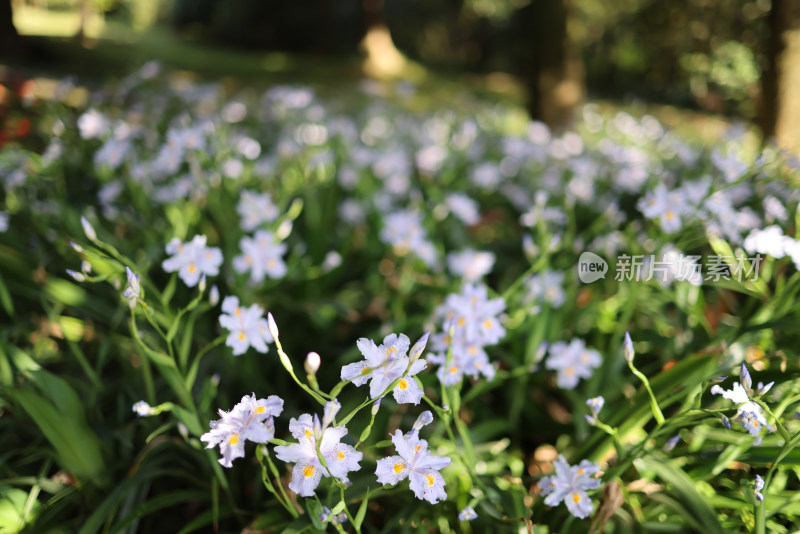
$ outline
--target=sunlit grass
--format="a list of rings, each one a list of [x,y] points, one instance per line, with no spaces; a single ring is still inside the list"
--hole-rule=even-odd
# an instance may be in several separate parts
[[[23,35],[33,35],[55,37],[71,37],[78,33],[80,26],[80,13],[76,11],[54,11],[21,4],[16,4],[13,11],[14,24],[18,32]],[[105,22],[101,14],[90,10],[85,28],[86,36],[95,38],[100,36],[104,30]]]

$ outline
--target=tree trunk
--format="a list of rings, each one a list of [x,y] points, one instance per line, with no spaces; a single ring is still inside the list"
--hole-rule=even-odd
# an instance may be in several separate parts
[[[17,32],[13,24],[11,0],[0,0],[0,56],[15,59],[22,57],[25,53],[25,47],[23,41]]]
[[[406,65],[406,59],[395,47],[388,27],[385,23],[383,15],[383,0],[362,0],[362,10],[365,29],[365,34],[360,46],[366,57],[362,67],[365,74],[371,77],[382,78],[394,78],[401,74]]]
[[[88,0],[80,0],[79,5],[79,12],[80,16],[79,23],[79,28],[75,38],[79,43],[84,44],[86,37],[86,27],[88,19]]]
[[[556,131],[565,129],[572,122],[576,105],[582,100],[584,95],[582,66],[577,56],[572,52],[567,33],[567,23],[568,7],[565,0],[535,0],[519,12],[523,22],[523,34],[531,32],[528,44],[532,48],[521,55],[523,75],[528,91],[528,109],[533,119],[542,121]]]
[[[800,82],[800,0],[772,0],[772,6],[768,16],[770,34],[767,46],[767,66],[761,78],[761,99],[758,123],[765,139],[775,138],[780,146],[800,153],[800,95],[798,89]]]

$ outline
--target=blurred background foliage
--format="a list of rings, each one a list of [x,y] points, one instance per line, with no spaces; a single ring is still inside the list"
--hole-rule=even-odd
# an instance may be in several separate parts
[[[571,115],[550,118],[542,113],[538,88],[542,76],[574,79],[573,91],[560,94],[570,107],[582,98],[639,99],[724,114],[758,122],[765,134],[774,134],[774,118],[758,116],[778,113],[759,105],[763,100],[773,101],[775,89],[763,77],[775,71],[775,55],[782,51],[782,42],[770,41],[773,32],[790,29],[798,19],[793,0],[622,0],[614,3],[600,0],[362,0],[299,0],[291,2],[248,0],[2,0],[12,4],[14,24],[21,35],[77,36],[96,39],[89,47],[108,39],[134,43],[151,33],[167,31],[181,41],[226,48],[291,53],[305,56],[354,58],[371,44],[364,37],[377,28],[388,28],[392,42],[405,58],[440,75],[460,76],[508,74],[509,78],[495,76],[488,81],[493,90],[518,83],[533,115],[551,124],[570,121]],[[770,13],[781,7],[773,3],[792,4],[771,20]],[[565,89],[557,84],[549,84],[543,91]],[[557,28],[564,25],[563,43]]]

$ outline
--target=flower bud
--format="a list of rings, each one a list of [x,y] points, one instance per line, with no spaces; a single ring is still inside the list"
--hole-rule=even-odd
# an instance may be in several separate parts
[[[538,346],[534,359],[534,363],[540,362],[544,357],[549,347],[549,342],[545,341]]]
[[[752,380],[748,370],[745,364],[746,363],[742,363],[741,369],[740,380],[741,384],[745,391],[749,393],[752,387]]]
[[[154,415],[155,411],[147,402],[142,400],[134,403],[132,407],[132,411],[138,415],[136,416],[142,417]]]
[[[213,308],[219,303],[220,297],[219,289],[216,285],[212,285],[212,286],[209,292],[209,303]]]
[[[75,270],[66,269],[66,273],[77,282],[84,282],[86,279],[84,275],[84,274],[74,271]]]
[[[315,352],[309,352],[306,358],[304,366],[305,370],[307,374],[312,376],[316,374],[320,367],[321,363],[321,359],[319,354]]]
[[[592,415],[591,419],[596,423],[597,417],[602,409],[604,405],[605,401],[601,395],[597,397],[588,399],[585,404],[590,408]]]
[[[279,331],[272,314],[268,312],[267,318],[269,331],[275,340],[278,340],[279,336]]]
[[[428,410],[426,410],[419,415],[412,427],[412,430],[418,431],[424,426],[428,425],[433,421],[433,417],[432,413]]]
[[[379,397],[373,404],[371,409],[371,413],[372,417],[376,416],[379,410],[381,403],[382,397]]]
[[[341,409],[341,404],[335,399],[327,402],[324,407],[323,418],[323,429],[327,428],[333,421],[335,417]]]
[[[426,332],[412,347],[409,353],[409,366],[413,365],[417,361],[424,350],[426,346],[430,333],[431,332]]]
[[[284,220],[279,226],[275,233],[275,237],[278,241],[282,241],[286,239],[291,233],[293,225],[290,220]]]
[[[674,449],[680,439],[680,435],[675,435],[666,442],[662,449],[664,452],[668,452]]]
[[[774,385],[774,381],[772,381],[765,385],[763,385],[760,381],[759,383],[756,392],[755,396],[761,396],[767,393],[773,386]]]
[[[85,234],[87,238],[91,241],[97,241],[97,236],[95,230],[85,217],[81,216],[80,220]]]
[[[635,353],[632,341],[628,332],[626,331],[623,345],[624,355],[626,360],[632,364]]]

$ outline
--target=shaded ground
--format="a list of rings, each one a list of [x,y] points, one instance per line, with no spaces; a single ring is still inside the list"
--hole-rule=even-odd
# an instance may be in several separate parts
[[[27,78],[46,78],[76,75],[85,80],[103,81],[123,77],[149,60],[157,60],[192,77],[222,82],[233,90],[248,86],[258,90],[271,85],[284,83],[313,85],[324,92],[345,93],[365,78],[363,56],[325,57],[245,50],[213,46],[178,35],[169,28],[156,25],[137,30],[121,21],[105,20],[100,14],[90,14],[85,29],[86,38],[80,43],[75,37],[81,21],[77,12],[55,12],[28,6],[15,7],[15,25],[35,52],[34,59],[9,62],[9,66],[19,70]],[[499,72],[488,75],[438,73],[407,60],[407,66],[398,78],[411,80],[417,88],[414,105],[424,109],[445,101],[450,103],[465,91],[520,108],[519,122],[521,127],[528,121],[524,109],[524,85],[516,78]],[[612,115],[622,110],[637,116],[651,114],[664,124],[690,138],[697,136],[709,142],[719,138],[731,124],[731,120],[723,116],[642,102],[602,100],[596,102],[602,115]],[[378,84],[371,89],[379,91],[387,88]],[[0,70],[0,80],[9,75]]]

